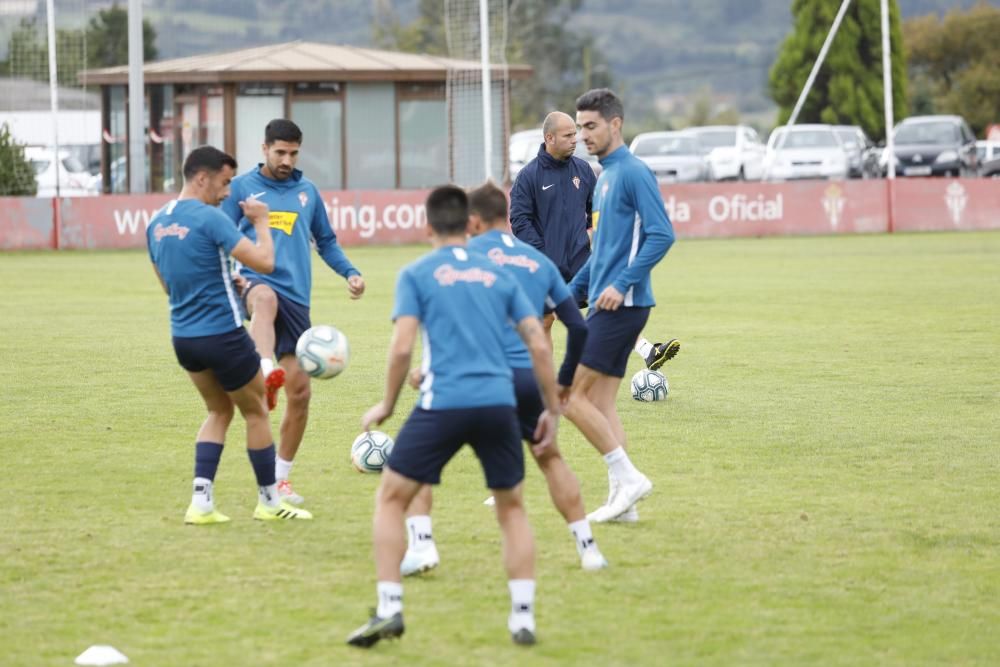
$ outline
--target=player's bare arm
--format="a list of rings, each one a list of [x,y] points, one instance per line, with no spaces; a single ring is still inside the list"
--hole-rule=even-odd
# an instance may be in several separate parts
[[[400,392],[409,372],[413,346],[417,337],[420,321],[414,316],[401,316],[395,321],[392,338],[389,347],[384,398],[366,412],[362,419],[362,428],[366,431],[386,420],[393,412]]]
[[[268,274],[274,271],[274,248],[269,225],[269,210],[266,204],[256,199],[249,199],[238,202],[244,214],[254,226],[257,238],[256,244],[247,238],[241,239],[233,249],[231,254],[238,261],[255,271]]]

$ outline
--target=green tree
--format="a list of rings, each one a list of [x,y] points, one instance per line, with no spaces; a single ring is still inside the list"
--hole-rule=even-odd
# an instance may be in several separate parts
[[[86,29],[87,41],[87,66],[94,68],[109,67],[128,63],[128,12],[116,2],[110,8],[99,11],[97,16],[91,19]],[[143,56],[145,61],[154,60],[157,55],[155,31],[149,21],[144,18],[142,27],[143,37]]]
[[[902,27],[908,48],[908,61],[912,80],[911,103],[923,113],[953,113],[962,115],[979,135],[990,124],[1000,120],[1000,10],[983,1],[967,11],[953,10],[941,21],[936,14],[909,19]]]
[[[8,55],[5,61],[0,62],[0,71],[6,76],[27,78],[48,81],[48,62],[47,39],[44,33],[44,25],[40,25],[35,18],[22,20],[16,29],[12,31],[8,43]],[[81,31],[58,29],[56,33],[57,77],[58,83],[64,85],[77,85],[76,74],[84,65],[84,37]]]
[[[860,125],[873,139],[885,138],[885,123],[883,105],[880,0],[854,0],[848,9],[796,122],[811,122]],[[779,54],[770,71],[769,83],[772,97],[779,106],[779,124],[787,121],[825,40],[842,0],[793,0],[794,28],[782,45]],[[894,118],[907,116],[906,74],[899,6],[897,0],[889,0]]]
[[[24,146],[18,143],[13,137],[6,122],[0,125],[0,195],[9,196],[34,196],[37,191],[37,185],[33,168],[25,157]]]

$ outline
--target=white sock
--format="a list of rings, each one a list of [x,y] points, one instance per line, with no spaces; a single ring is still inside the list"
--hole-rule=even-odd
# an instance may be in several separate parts
[[[214,508],[214,503],[212,490],[213,482],[205,478],[199,477],[195,477],[193,483],[193,488],[192,503],[202,512],[211,512]]]
[[[639,338],[633,350],[641,357],[645,359],[652,350],[654,345],[644,338]]]
[[[288,479],[294,462],[283,460],[280,456],[276,456],[276,464],[275,468],[276,474],[276,479],[279,481]]]
[[[535,581],[531,579],[513,579],[508,581],[512,604],[512,610],[508,622],[508,629],[513,633],[523,628],[527,628],[530,632],[535,632],[535,621],[533,613],[535,590]]]
[[[398,612],[402,612],[403,604],[402,605],[403,588],[401,583],[393,582],[379,581],[377,584],[377,596],[378,602],[376,611],[376,615],[380,618],[388,618]]]
[[[272,508],[279,506],[280,500],[277,491],[277,484],[273,484],[268,486],[259,486],[259,501]]]
[[[273,371],[275,365],[273,359],[269,358],[264,358],[262,357],[260,362],[262,373],[265,378]]]
[[[589,521],[585,518],[578,521],[568,524],[569,530],[574,539],[578,553],[581,556],[586,549],[591,547],[595,544]]]
[[[612,476],[620,480],[630,480],[638,477],[640,473],[631,462],[624,448],[619,447],[604,455],[604,459]]]
[[[434,545],[431,527],[432,523],[430,515],[417,515],[406,518],[406,525],[409,549],[422,549]]]

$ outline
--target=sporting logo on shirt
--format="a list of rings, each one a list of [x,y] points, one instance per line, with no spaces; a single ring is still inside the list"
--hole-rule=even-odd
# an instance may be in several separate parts
[[[499,248],[493,247],[487,253],[488,258],[496,264],[500,266],[509,265],[528,269],[530,273],[534,273],[538,270],[539,266],[538,262],[525,255],[507,255]]]
[[[304,191],[300,191],[298,195],[299,200],[302,207],[305,208],[309,200],[308,194]]]
[[[580,188],[581,179],[578,176],[574,176],[572,180],[573,183],[577,190],[578,189]]]
[[[275,230],[281,231],[290,236],[293,230],[299,214],[297,212],[281,211],[269,211],[269,227]]]
[[[450,264],[445,264],[440,266],[435,270],[433,275],[440,285],[447,287],[452,286],[459,282],[477,283],[481,283],[487,288],[491,287],[496,281],[497,277],[495,273],[475,267],[463,270],[459,270],[455,268]]]
[[[158,223],[155,228],[153,234],[156,241],[162,241],[163,237],[175,236],[182,240],[184,239],[190,230],[188,227],[179,225],[177,223],[173,223],[167,226]]]

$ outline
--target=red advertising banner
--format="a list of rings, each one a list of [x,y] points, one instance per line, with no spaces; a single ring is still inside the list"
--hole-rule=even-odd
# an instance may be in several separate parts
[[[895,181],[892,204],[893,214],[893,231],[931,231],[1000,229],[1000,179],[902,178]]]
[[[427,238],[424,202],[426,191],[322,191],[331,225],[343,246],[370,244],[384,245],[421,242]],[[61,200],[60,248],[126,248],[146,246],[145,231],[156,211],[172,198],[169,194],[150,195],[111,195],[96,197],[66,198]]]
[[[679,237],[730,237],[988,229],[1000,229],[1000,179],[899,179],[894,180],[820,181],[774,183],[677,184],[660,186],[665,206]],[[145,232],[155,212],[172,197],[168,194],[116,195],[60,199],[58,215],[50,198],[0,198],[0,250],[58,247],[80,249],[145,247]],[[424,202],[427,190],[403,191],[322,191],[332,228],[343,246],[418,243],[428,238]]]
[[[661,193],[678,237],[721,237],[885,232],[889,229],[885,201],[886,181],[806,181],[790,183],[751,183],[662,185]]]
[[[54,247],[53,232],[53,200],[48,198],[2,197],[0,201],[0,250],[27,249],[50,249]]]

